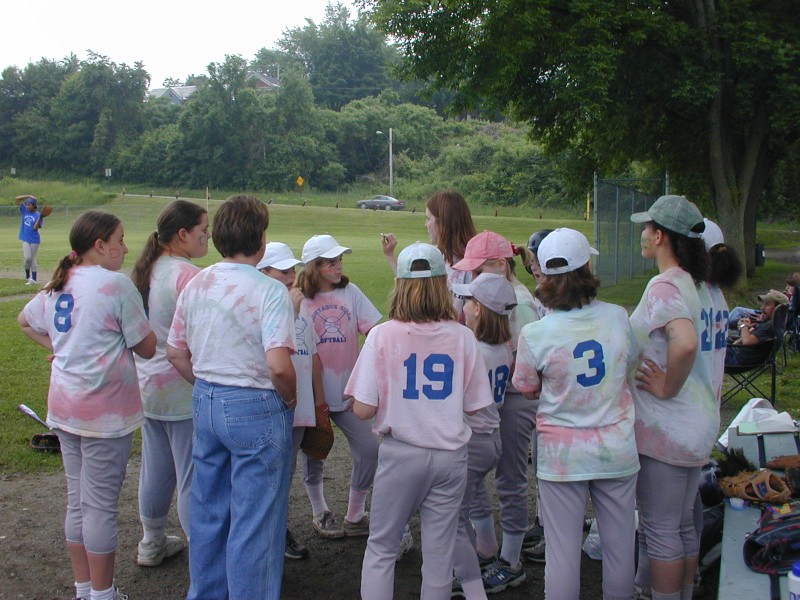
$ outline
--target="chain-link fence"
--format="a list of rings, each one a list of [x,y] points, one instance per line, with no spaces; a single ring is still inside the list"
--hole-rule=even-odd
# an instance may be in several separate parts
[[[600,255],[594,259],[595,273],[602,281],[604,286],[614,285],[620,281],[645,272],[655,266],[653,260],[646,260],[641,257],[640,244],[641,225],[630,221],[630,214],[647,210],[662,192],[657,191],[659,186],[668,191],[668,180],[638,179],[600,179],[595,176],[594,187],[594,230],[595,246]],[[650,194],[636,188],[651,190]]]

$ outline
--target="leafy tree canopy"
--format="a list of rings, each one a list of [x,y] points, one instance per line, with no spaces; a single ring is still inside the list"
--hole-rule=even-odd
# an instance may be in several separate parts
[[[310,79],[317,103],[332,109],[338,109],[351,100],[378,94],[387,84],[387,68],[389,53],[384,37],[365,16],[360,15],[354,20],[350,20],[350,12],[340,3],[327,5],[324,21],[318,25],[312,19],[306,19],[306,27],[287,30],[277,45],[290,57],[303,66]]]
[[[745,255],[752,269],[756,206],[777,162],[800,133],[799,16],[792,0],[765,2],[754,0],[644,0],[622,4],[615,0],[575,0],[563,3],[538,0],[476,0],[468,2],[407,2],[403,0],[365,0],[379,26],[396,40],[406,59],[406,74],[454,91],[456,108],[465,109],[481,104],[503,110],[525,121],[551,152],[568,149],[585,158],[585,170],[610,168],[630,160],[652,161],[670,170],[680,189],[695,199],[712,201],[732,245]]]

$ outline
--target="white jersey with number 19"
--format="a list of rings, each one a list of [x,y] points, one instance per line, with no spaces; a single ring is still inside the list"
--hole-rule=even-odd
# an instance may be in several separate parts
[[[366,405],[378,407],[372,430],[378,434],[390,434],[397,440],[420,447],[453,450],[467,444],[472,432],[464,419],[464,412],[475,411],[494,402],[486,374],[486,369],[474,335],[469,329],[453,321],[426,323],[401,322],[392,320],[374,327],[367,338],[344,392]]]

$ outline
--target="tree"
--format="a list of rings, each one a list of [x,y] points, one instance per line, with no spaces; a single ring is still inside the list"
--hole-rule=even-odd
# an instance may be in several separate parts
[[[80,68],[65,80],[52,101],[50,114],[53,134],[48,141],[54,153],[54,167],[72,170],[85,174],[95,173],[107,166],[106,159],[116,144],[123,143],[141,133],[141,116],[149,77],[140,62],[131,67],[124,64],[117,65],[105,57],[89,51],[89,59],[80,63]]]
[[[375,22],[398,41],[406,60],[406,73],[456,92],[457,108],[494,107],[524,120],[552,153],[573,149],[577,155],[587,157],[600,169],[632,160],[652,161],[664,166],[692,199],[712,201],[729,243],[745,257],[749,274],[753,273],[757,205],[775,164],[800,133],[800,52],[797,45],[800,23],[794,3],[788,0],[762,2],[755,0],[643,0],[621,4],[616,0],[575,0],[569,3],[511,0],[477,0],[469,2],[406,2],[402,0],[364,0],[364,4],[373,6]]]
[[[27,160],[34,156],[38,157],[31,164],[44,167],[48,162],[40,160],[50,152],[41,141],[50,139],[50,125],[49,121],[50,105],[65,80],[78,70],[79,64],[77,59],[73,54],[61,61],[54,61],[43,59],[36,63],[30,63],[23,71],[13,66],[4,70],[0,79],[0,162],[16,159]]]
[[[250,69],[259,73],[280,79],[287,71],[302,70],[303,66],[298,57],[289,53],[278,50],[262,48],[256,54],[254,58],[250,63]]]
[[[319,25],[307,18],[305,28],[295,28],[286,32],[278,42],[278,46],[302,65],[310,80],[316,101],[320,105],[337,110],[351,100],[377,94],[386,87],[388,79],[386,71],[389,55],[384,36],[363,16],[350,22],[350,12],[340,3],[328,4],[324,21]]]

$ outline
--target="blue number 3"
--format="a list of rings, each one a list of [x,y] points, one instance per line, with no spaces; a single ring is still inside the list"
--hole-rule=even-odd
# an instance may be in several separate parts
[[[588,358],[588,365],[590,369],[594,370],[594,374],[590,375],[586,373],[577,374],[577,382],[584,387],[590,387],[599,384],[605,376],[606,369],[605,369],[603,348],[601,344],[594,340],[587,340],[576,345],[573,351],[573,357],[578,359],[591,352],[592,356]]]
[[[422,391],[426,398],[433,400],[444,400],[452,393],[453,382],[454,360],[447,354],[430,354],[423,360],[423,375],[431,382],[441,385],[437,387],[427,384],[422,386]],[[403,398],[413,400],[419,399],[419,390],[417,386],[417,354],[413,353],[402,363],[406,368],[406,386],[403,392]]]
[[[54,325],[57,331],[63,333],[68,332],[71,328],[71,316],[74,306],[74,299],[72,295],[68,293],[62,293],[56,300],[55,304]]]

